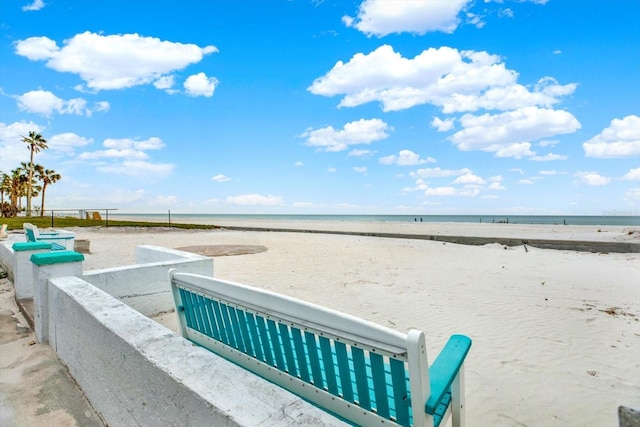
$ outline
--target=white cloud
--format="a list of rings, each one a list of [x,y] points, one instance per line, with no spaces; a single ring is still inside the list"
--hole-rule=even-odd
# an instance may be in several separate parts
[[[560,173],[554,170],[542,170],[538,173],[541,175],[543,175],[550,176],[559,174]]]
[[[294,163],[294,166],[299,167],[300,167],[304,166],[304,163],[302,161],[298,161]]]
[[[45,4],[43,0],[34,0],[33,2],[29,4],[22,7],[22,11],[36,11],[40,10],[45,7]]]
[[[64,41],[63,47],[59,47],[56,42],[46,37],[33,37],[18,41],[15,45],[17,54],[32,60],[46,60],[46,66],[57,71],[78,74],[91,90],[121,89],[154,82],[166,75],[201,61],[205,55],[219,51],[214,46],[200,47],[196,45],[170,42],[151,37],[144,37],[137,34],[111,35],[106,36],[86,31]]]
[[[169,176],[173,171],[176,165],[170,164],[153,163],[140,160],[126,160],[121,164],[115,164],[95,167],[100,172],[139,177],[143,177],[143,176],[155,178]]]
[[[70,114],[90,116],[97,111],[101,112],[108,111],[110,107],[109,103],[105,101],[101,101],[95,104],[94,108],[87,107],[87,101],[82,98],[76,98],[65,101],[51,92],[42,90],[34,90],[15,97],[18,103],[18,107],[22,111],[39,114],[49,117],[55,112],[62,114]]]
[[[506,186],[505,188],[500,182],[493,182],[489,185],[488,189],[491,190],[500,190],[498,191],[506,190]]]
[[[339,103],[339,107],[353,107],[375,101],[381,102],[383,111],[400,110],[423,104],[430,104],[440,107],[445,114],[483,109],[504,111],[533,106],[549,107],[560,102],[560,97],[573,93],[578,85],[574,84],[561,85],[552,77],[544,77],[531,89],[517,83],[518,72],[507,69],[499,56],[480,51],[459,51],[451,47],[430,48],[411,59],[403,57],[388,45],[384,45],[368,54],[358,53],[346,63],[338,61],[332,69],[323,76],[316,79],[308,89],[313,94],[325,96],[345,95]]]
[[[348,154],[349,157],[369,157],[375,154],[377,152],[373,150],[359,149],[353,149],[355,150],[351,150]]]
[[[428,163],[436,163],[435,159],[430,157],[426,158],[420,158],[420,155],[409,150],[402,150],[396,155],[391,155],[380,158],[379,162],[382,164],[396,164],[402,166],[410,166]]]
[[[536,143],[541,147],[554,146],[558,144],[559,144],[560,141],[558,140],[541,140]]]
[[[453,196],[474,197],[478,195],[480,191],[478,188],[474,187],[463,188],[447,187],[435,187],[433,188],[429,187],[423,192],[427,196]]]
[[[158,89],[167,91],[168,93],[172,93],[176,91],[171,90],[175,83],[175,76],[171,75],[167,75],[159,78],[152,84]]]
[[[631,188],[627,191],[625,193],[625,199],[638,200],[640,200],[640,187],[636,188]]]
[[[105,139],[102,145],[107,149],[81,153],[76,159],[83,160],[112,159],[124,159],[129,160],[131,165],[139,170],[145,169],[152,170],[154,164],[144,162],[138,163],[132,161],[141,161],[148,160],[149,156],[145,151],[162,149],[165,145],[159,137],[152,137],[145,140],[139,140],[127,138],[117,139],[111,138]],[[116,168],[114,170],[120,170],[121,166],[110,165],[102,168]]]
[[[476,27],[477,28],[483,28],[486,24],[487,23],[483,20],[484,16],[478,14],[467,12],[465,22]]]
[[[636,168],[634,169],[630,169],[629,172],[622,177],[623,180],[630,180],[634,181],[636,180],[640,180],[640,168]]]
[[[342,21],[349,27],[353,27],[369,36],[381,37],[393,33],[409,32],[419,34],[438,31],[448,33],[452,33],[458,26],[460,22],[458,15],[471,0],[424,1],[404,0],[387,1],[383,0],[365,0],[361,4],[356,18],[345,16]]]
[[[550,153],[547,154],[543,156],[534,156],[530,158],[530,160],[537,161],[548,161],[563,160],[567,160],[569,156]]]
[[[444,132],[452,130],[454,128],[455,118],[453,118],[441,119],[437,117],[433,117],[431,124],[432,127],[436,128],[438,132]]]
[[[457,170],[452,170],[442,169],[437,167],[435,168],[431,168],[419,169],[416,171],[410,173],[410,176],[415,179],[420,178],[420,179],[431,178],[439,178],[456,176],[473,173],[470,169],[466,168]]]
[[[27,122],[21,121],[8,124],[0,122],[0,170],[6,173],[20,165],[21,161],[29,161],[25,143],[21,142],[23,136],[28,135],[30,131],[41,133],[45,128],[31,121]]]
[[[337,172],[337,169],[333,167],[329,167],[327,170],[328,173],[333,173]]]
[[[91,138],[87,139],[76,134],[68,132],[69,133],[63,133],[52,136],[48,141],[48,145],[49,149],[62,152],[72,157],[75,153],[75,149],[79,147],[83,147],[92,143],[93,141]]]
[[[342,130],[337,130],[331,126],[318,129],[309,129],[300,136],[307,139],[306,146],[319,147],[319,150],[330,152],[336,152],[346,150],[350,145],[367,144],[384,139],[389,136],[389,132],[393,130],[390,126],[380,119],[371,119],[369,120],[361,119],[358,121],[347,123]]]
[[[599,186],[608,184],[611,182],[611,178],[607,177],[601,175],[596,172],[576,172],[575,176],[579,179],[580,182],[592,186]]]
[[[230,181],[232,179],[222,174],[219,174],[212,177],[212,180],[219,183],[226,182]]]
[[[523,170],[520,168],[514,168],[509,170],[512,172],[513,172],[517,173],[521,175],[524,175],[525,174],[524,170]]]
[[[154,199],[149,201],[150,206],[162,206],[164,207],[173,205],[177,203],[178,201],[178,197],[174,195],[170,195],[166,196],[158,196]]]
[[[353,167],[353,170],[358,173],[365,174],[366,174],[367,170],[367,167],[361,166],[363,167]]]
[[[531,156],[536,154],[530,150],[530,142],[554,135],[572,133],[582,126],[572,114],[562,110],[543,109],[536,107],[527,107],[517,110],[493,115],[488,113],[478,116],[466,114],[460,118],[460,122],[464,129],[453,134],[449,139],[462,151],[479,150],[496,153],[499,157],[516,157]]]
[[[518,181],[518,184],[522,184],[529,185],[535,184],[536,180],[530,178],[528,179],[522,179]]]
[[[461,175],[453,181],[453,184],[474,185],[482,185],[486,183],[486,181],[480,177],[474,174],[469,172],[462,175]]]
[[[184,83],[184,87],[188,96],[197,96],[212,97],[216,88],[218,81],[215,77],[207,77],[205,73],[202,72],[197,74],[189,76]]]
[[[231,196],[226,199],[227,203],[235,205],[246,206],[271,206],[282,205],[284,204],[282,198],[278,196],[268,195],[267,196],[256,194],[249,194],[245,195]]]
[[[535,152],[531,151],[531,144],[527,142],[523,143],[515,143],[511,144],[501,145],[494,144],[485,151],[494,151],[496,157],[506,158],[507,157],[512,157],[518,159],[525,157],[531,156],[535,154]]]
[[[613,119],[609,127],[605,128],[602,132],[591,139],[582,144],[587,157],[602,158],[618,158],[635,157],[640,156],[640,117],[635,115],[630,115],[620,119]]]

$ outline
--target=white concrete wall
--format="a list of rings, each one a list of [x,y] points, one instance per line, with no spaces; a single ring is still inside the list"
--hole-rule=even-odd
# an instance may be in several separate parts
[[[13,278],[13,255],[14,257],[13,251],[11,247],[14,241],[6,240],[2,240],[4,241],[0,241],[0,265],[8,274],[11,279]]]
[[[21,250],[16,251],[12,249],[13,255],[13,262],[12,271],[13,275],[12,280],[14,285],[16,298],[21,299],[33,298],[35,291],[35,285],[33,264],[31,262],[31,255],[41,253],[51,252],[51,249]]]
[[[76,277],[52,278],[49,283],[50,343],[97,411],[101,413],[108,424],[116,426],[257,426],[263,427],[298,426],[347,426],[340,421],[297,397],[204,349],[195,346],[176,334],[81,279]]]
[[[31,262],[33,282],[32,286],[34,293],[33,299],[34,307],[34,332],[39,343],[50,342],[50,325],[49,282],[51,278],[72,276],[79,277],[82,275],[82,261],[75,262],[67,262],[43,265],[37,265]]]
[[[213,276],[213,259],[196,254],[149,245],[143,245],[136,248],[136,260],[139,264],[128,266],[94,270],[84,272],[83,279],[118,299],[145,315],[150,316],[173,309],[174,305],[168,278],[168,270],[174,268],[178,271]]]

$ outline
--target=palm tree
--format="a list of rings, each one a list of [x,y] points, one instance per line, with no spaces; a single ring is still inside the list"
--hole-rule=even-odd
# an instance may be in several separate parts
[[[10,179],[9,175],[5,174],[4,172],[0,171],[0,204],[4,202],[4,197],[5,193],[9,194],[10,183],[9,185]]]
[[[27,205],[27,216],[31,216],[31,207],[32,187],[32,183],[34,172],[34,165],[33,161],[34,157],[34,153],[38,152],[42,149],[48,149],[47,142],[42,136],[42,135],[31,130],[28,137],[22,137],[22,142],[28,145],[30,152],[30,160],[28,172],[29,172],[28,176]]]
[[[25,170],[19,167],[11,171],[11,175],[9,178],[9,197],[11,206],[17,211],[19,211],[21,207],[21,198],[26,194],[26,190],[28,177],[24,174]]]
[[[35,165],[36,178],[43,182],[42,191],[40,216],[43,217],[45,209],[45,192],[48,185],[56,182],[61,179],[61,175],[55,172],[55,170],[44,169],[44,167],[40,165]]]

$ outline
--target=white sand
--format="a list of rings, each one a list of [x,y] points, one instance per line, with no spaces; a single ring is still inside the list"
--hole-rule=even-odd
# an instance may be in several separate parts
[[[250,255],[219,257],[214,260],[215,277],[262,287],[356,315],[402,332],[413,326],[426,332],[430,359],[434,358],[451,333],[464,333],[474,340],[466,365],[467,418],[469,426],[617,426],[617,406],[640,407],[640,254],[604,254],[516,247],[506,249],[501,245],[467,246],[429,241],[320,234],[228,231],[179,231],[163,229],[76,228],[77,239],[89,239],[92,253],[86,256],[85,269],[133,264],[136,244],[148,244],[174,248],[193,245],[266,245],[268,252]],[[340,226],[365,231],[412,233],[421,228],[425,234],[505,236],[528,238],[628,241],[639,242],[640,231],[622,227],[570,226],[520,226],[496,224],[350,224]],[[337,224],[303,222],[304,228],[337,229]],[[296,228],[284,223],[234,224],[238,225]]]

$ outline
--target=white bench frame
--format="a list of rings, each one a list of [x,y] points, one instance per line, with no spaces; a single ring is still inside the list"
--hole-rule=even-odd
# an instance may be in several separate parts
[[[430,369],[427,356],[424,332],[413,329],[404,334],[356,317],[293,298],[257,288],[204,276],[172,271],[169,275],[182,335],[186,338],[212,351],[314,403],[324,409],[359,425],[398,425],[395,420],[379,416],[376,410],[363,408],[359,404],[342,399],[340,395],[314,385],[313,381],[303,381],[299,375],[292,375],[286,370],[258,359],[255,355],[213,337],[213,333],[205,333],[205,327],[189,327],[188,323],[216,322],[212,307],[217,304],[223,304],[237,323],[240,317],[235,318],[237,310],[242,310],[243,320],[248,315],[257,320],[258,316],[277,323],[279,328],[296,328],[304,334],[308,333],[330,339],[333,347],[337,343],[346,344],[352,357],[354,351],[364,351],[368,355],[383,355],[387,361],[402,361],[408,374],[412,425],[418,427],[438,425],[452,415],[453,427],[464,427],[464,360],[471,344],[470,338],[454,335],[439,357],[446,353],[440,361],[435,381],[447,383],[435,386],[441,389],[441,396],[431,396]],[[451,399],[434,424],[434,418],[424,409],[427,403],[436,400],[435,407],[439,405],[444,393],[450,391]],[[202,301],[209,301],[209,312]],[[281,338],[277,345],[281,346],[285,339]],[[228,319],[223,322],[219,320],[222,328]],[[289,352],[294,353],[294,349],[289,348]]]

